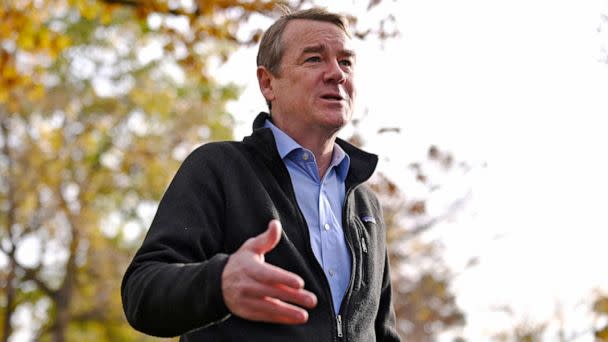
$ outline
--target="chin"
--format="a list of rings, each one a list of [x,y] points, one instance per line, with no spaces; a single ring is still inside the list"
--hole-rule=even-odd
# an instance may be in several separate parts
[[[343,127],[347,124],[349,123],[351,117],[352,116],[346,113],[332,113],[328,115],[327,114],[326,118],[328,126],[330,126],[336,129],[339,129]]]

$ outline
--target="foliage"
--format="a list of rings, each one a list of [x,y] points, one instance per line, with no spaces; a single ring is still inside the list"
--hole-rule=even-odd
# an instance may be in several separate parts
[[[426,160],[411,163],[409,167],[412,177],[428,191],[424,197],[409,196],[408,188],[404,190],[380,171],[370,182],[381,203],[386,228],[393,290],[393,303],[396,315],[398,333],[404,341],[435,341],[439,334],[464,325],[466,317],[458,305],[450,288],[453,275],[441,257],[441,246],[435,241],[427,241],[421,237],[428,231],[458,212],[466,199],[462,198],[452,199],[453,203],[445,212],[438,214],[427,212],[427,203],[432,193],[441,187],[439,180],[431,176],[430,168],[437,168],[446,173],[469,167],[463,163],[456,163],[451,154],[440,150],[435,146],[430,146]],[[364,144],[364,139],[359,130],[362,121],[354,120],[355,134],[348,140],[359,147]],[[377,134],[401,132],[396,128],[381,128]]]
[[[373,188],[379,195],[388,229],[387,236],[391,264],[395,311],[397,316],[397,325],[398,331],[404,340],[423,341],[435,341],[439,334],[464,325],[466,317],[458,305],[450,288],[453,275],[441,257],[441,246],[435,241],[427,241],[422,238],[423,233],[434,227],[459,210],[458,205],[452,205],[444,214],[429,214],[426,209],[428,198],[408,198],[407,188],[404,193],[399,187],[385,176],[380,175],[373,184]],[[451,154],[441,152],[434,146],[430,146],[428,156],[428,160],[410,165],[418,182],[436,190],[437,186],[425,170],[425,167],[436,165],[448,172],[455,167]],[[453,203],[459,203],[465,199],[456,199]]]
[[[593,304],[593,312],[596,314],[597,318],[603,320],[602,324],[596,327],[594,334],[597,341],[608,341],[608,296],[599,294],[595,300]]]
[[[563,304],[557,301],[552,315],[548,319],[539,320],[538,318],[533,320],[525,317],[518,317],[513,308],[508,305],[493,308],[511,319],[513,325],[493,335],[493,340],[499,342],[503,341],[526,342],[554,341],[565,342],[571,342],[595,338],[596,342],[608,341],[608,297],[599,291],[596,291],[590,295],[591,301],[584,300],[567,310],[564,309]],[[589,320],[587,324],[583,322],[572,322],[568,311],[577,311],[579,306],[583,308],[586,314],[592,313],[593,319]]]
[[[143,223],[182,159],[195,145],[205,141],[231,138],[232,119],[223,107],[227,100],[234,99],[239,91],[233,86],[218,85],[209,74],[208,64],[214,59],[223,59],[232,48],[230,35],[238,21],[211,10],[238,6],[238,1],[206,2],[197,15],[176,15],[177,10],[157,2],[127,3],[80,0],[39,2],[22,0],[9,3],[0,8],[0,171],[2,178],[0,185],[0,282],[3,290],[0,294],[1,340],[7,341],[20,322],[11,319],[17,310],[27,312],[35,329],[33,339],[44,341],[84,340],[117,341],[142,340],[142,336],[129,328],[123,318],[119,293],[120,280],[134,247],[144,231]],[[242,6],[244,11],[264,11],[272,3],[246,4]]]
[[[493,340],[497,342],[505,342],[509,341],[520,342],[539,342],[543,341],[543,336],[545,333],[547,327],[547,323],[536,323],[523,319],[525,320],[517,321],[512,331],[505,331],[495,334]],[[559,340],[565,342],[565,339],[561,339]]]

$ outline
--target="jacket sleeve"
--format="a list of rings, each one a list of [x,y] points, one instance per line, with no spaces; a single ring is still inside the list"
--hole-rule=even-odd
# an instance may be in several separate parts
[[[162,198],[151,226],[141,247],[134,257],[123,278],[121,289],[123,305],[127,320],[135,329],[150,335],[165,337],[176,336],[219,321],[228,317],[229,312],[224,303],[221,288],[221,275],[229,255],[221,252],[223,236],[222,225],[224,214],[224,200],[220,183],[219,170],[205,161],[207,155],[200,148],[192,153],[183,163]]]
[[[396,322],[394,309],[392,303],[392,293],[390,277],[388,253],[385,250],[385,262],[382,282],[381,295],[379,305],[379,309],[375,320],[376,340],[385,342],[400,341],[400,338],[396,332],[395,323]]]

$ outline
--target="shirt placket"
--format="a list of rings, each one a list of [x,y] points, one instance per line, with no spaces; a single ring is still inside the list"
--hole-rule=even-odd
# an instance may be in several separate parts
[[[321,247],[323,258],[322,262],[323,264],[323,268],[329,278],[334,278],[336,271],[335,259],[334,261],[331,254],[327,252],[331,250],[331,237],[332,229],[336,228],[331,226],[334,224],[330,218],[331,207],[325,191],[324,183],[321,182],[319,194],[319,225],[321,229]]]

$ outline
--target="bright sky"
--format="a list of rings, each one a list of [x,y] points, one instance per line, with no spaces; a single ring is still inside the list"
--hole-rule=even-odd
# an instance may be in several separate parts
[[[384,0],[398,20],[402,37],[382,44],[372,41],[364,41],[358,49],[358,116],[366,110],[365,127],[372,134],[378,127],[401,127],[403,134],[377,138],[369,134],[367,149],[388,158],[379,167],[397,180],[402,177],[409,162],[421,159],[426,147],[432,143],[452,152],[458,160],[487,163],[487,168],[472,178],[473,198],[465,215],[455,222],[437,227],[433,234],[445,241],[447,262],[457,268],[470,256],[480,256],[480,265],[466,271],[454,281],[454,289],[468,320],[465,335],[472,341],[487,341],[490,332],[509,327],[511,323],[490,308],[508,304],[513,308],[519,320],[527,318],[537,321],[550,318],[558,301],[563,305],[567,324],[582,329],[589,328],[591,321],[580,301],[587,305],[593,289],[608,291],[605,263],[608,253],[608,220],[605,207],[608,190],[608,159],[604,150],[608,143],[603,117],[608,113],[608,65],[599,63],[602,40],[608,50],[608,36],[597,33],[601,13],[608,13],[608,0],[566,0],[404,0],[396,2]],[[255,50],[241,50],[218,73],[219,79],[235,81],[245,87],[243,96],[229,107],[238,121],[237,138],[249,134],[251,121],[257,112],[266,109],[255,80]],[[343,1],[347,11],[365,5]],[[373,12],[360,18],[373,22]],[[589,333],[576,341],[592,341]],[[341,10],[333,3],[329,9]]]

